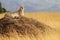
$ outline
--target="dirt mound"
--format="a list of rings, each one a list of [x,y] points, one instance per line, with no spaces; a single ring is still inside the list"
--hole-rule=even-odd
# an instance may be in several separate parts
[[[15,18],[11,18],[8,16],[9,17],[5,17],[1,19],[0,20],[0,34],[2,35],[9,36],[14,33],[16,33],[20,36],[28,35],[32,36],[30,35],[36,36],[40,34],[45,34],[46,31],[46,33],[52,30],[52,28],[48,27],[50,26],[44,25],[44,24],[37,21],[33,19],[25,17]]]

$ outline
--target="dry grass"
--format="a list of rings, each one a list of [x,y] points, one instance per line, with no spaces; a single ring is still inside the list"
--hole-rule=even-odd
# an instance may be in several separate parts
[[[59,36],[60,38],[60,12],[33,12],[29,14],[27,13],[24,15],[27,17],[32,18],[39,21],[40,22],[41,22],[50,26],[51,27],[56,29],[58,33],[56,34],[58,35],[53,36],[53,33],[52,35],[49,35],[53,37],[51,38],[53,38],[54,36],[55,40],[59,40],[58,39],[60,40]],[[48,39],[50,38],[47,38],[48,36],[45,37]],[[50,40],[54,40],[52,39],[50,39]]]
[[[53,32],[49,34],[50,33],[46,33],[43,37],[43,34],[40,34],[36,37],[32,35],[31,36],[27,35],[20,37],[18,36],[20,35],[16,35],[18,34],[14,31],[16,33],[11,33],[11,36],[10,37],[4,36],[3,38],[1,34],[0,39],[1,40],[60,40],[60,32],[59,34],[60,30],[60,23],[59,25],[60,21],[60,16],[59,12],[50,12],[50,15],[49,13],[48,15],[49,12],[31,12],[33,13],[28,13],[30,14],[26,13],[25,15],[26,17],[36,19],[34,20],[38,20],[38,21],[48,25],[51,26],[51,27],[56,29],[58,31],[54,33]],[[3,18],[4,16],[4,14],[0,14],[2,16],[0,18]],[[45,14],[43,13],[47,13]],[[56,14],[57,13],[59,14]],[[38,31],[38,33],[39,33],[39,32]]]
[[[40,22],[41,22],[50,26],[57,29],[58,31],[60,28],[60,12],[35,12],[37,13],[33,12],[28,14],[27,12],[25,15],[27,17],[32,18],[39,21]]]

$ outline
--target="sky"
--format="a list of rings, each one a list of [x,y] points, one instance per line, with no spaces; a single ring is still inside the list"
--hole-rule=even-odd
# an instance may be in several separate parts
[[[0,0],[1,4],[2,2],[2,7],[5,8],[6,8],[6,10],[13,12],[18,10],[21,5],[24,5],[25,9],[25,12],[46,12],[44,11],[49,12],[59,12],[60,10],[60,0]]]

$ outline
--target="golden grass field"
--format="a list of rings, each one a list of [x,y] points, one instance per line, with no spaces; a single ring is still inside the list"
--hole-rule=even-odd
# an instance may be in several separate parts
[[[50,26],[57,29],[58,30],[60,30],[60,12],[32,12],[28,14],[27,12],[25,15],[27,17],[32,18],[39,21],[40,22],[41,22]]]
[[[51,38],[51,40],[60,40],[60,12],[31,12],[29,13],[29,12],[27,12],[25,13],[25,17],[32,18],[38,21],[50,26],[50,27],[55,28],[57,30],[57,33],[55,35],[54,34],[50,35],[51,37],[45,36],[45,38],[47,38],[47,40],[50,40],[50,38]],[[0,14],[0,18],[3,18],[5,14]],[[26,39],[28,38],[28,37]],[[53,35],[54,35],[54,36]]]
[[[50,26],[51,27],[56,29],[58,33],[57,32],[58,36],[57,38],[57,35],[55,39],[52,40],[60,40],[59,36],[60,38],[60,12],[31,12],[30,14],[26,13],[25,16],[31,18],[36,19],[34,20],[38,20],[38,21]],[[52,35],[53,35],[53,34],[52,33]]]

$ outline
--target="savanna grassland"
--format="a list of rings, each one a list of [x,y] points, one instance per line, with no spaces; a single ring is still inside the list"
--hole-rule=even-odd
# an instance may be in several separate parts
[[[47,29],[45,33],[46,33],[45,35],[42,33],[38,32],[42,30],[37,31],[38,29],[34,29],[35,27],[33,26],[29,28],[33,28],[34,31],[36,31],[34,33],[37,32],[38,33],[38,37],[35,37],[32,35],[32,36],[28,36],[28,35],[24,36],[24,37],[18,37],[17,33],[14,31],[14,33],[11,33],[12,36],[10,38],[4,36],[4,37],[0,37],[0,40],[2,38],[2,40],[6,39],[5,40],[9,40],[10,39],[10,40],[17,40],[18,39],[18,40],[60,40],[60,12],[27,12],[25,13],[25,17],[27,17],[27,18],[32,18],[42,23],[42,24],[45,24],[49,26],[52,28],[56,29],[56,32],[55,31],[53,31],[49,34],[49,33],[46,33],[48,30]],[[0,14],[0,18],[3,18],[5,14]],[[35,21],[34,22],[32,21],[33,24]],[[29,30],[29,29],[26,29]],[[25,22],[25,21],[23,20]],[[44,35],[42,36],[42,35]],[[24,18],[23,18],[24,19]],[[3,21],[4,22],[4,21]],[[27,22],[27,21],[26,21]],[[35,24],[34,24],[35,25]],[[12,29],[13,30],[13,29]],[[43,29],[42,29],[43,30]],[[16,35],[15,34],[16,34]],[[33,37],[32,37],[33,36]],[[40,39],[41,38],[41,39]]]
[[[60,28],[60,12],[32,12],[30,13],[26,13],[25,16],[31,18],[32,18],[39,21],[40,22],[41,22],[50,26],[57,29],[58,31]]]
[[[31,18],[32,18],[39,21],[40,22],[41,22],[50,26],[51,27],[56,29],[58,33],[57,32],[58,36],[58,37],[55,38],[55,40],[59,40],[58,39],[60,40],[59,36],[60,37],[60,12],[31,12],[30,14],[26,13],[25,16]]]

